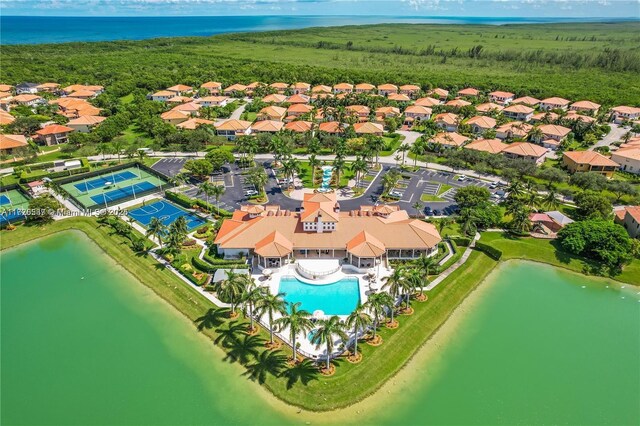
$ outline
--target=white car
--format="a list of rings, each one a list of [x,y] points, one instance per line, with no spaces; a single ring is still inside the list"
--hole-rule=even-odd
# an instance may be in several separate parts
[[[249,197],[258,195],[258,191],[254,190],[247,190],[249,191],[245,191],[245,196]]]
[[[460,181],[465,181],[467,179],[466,175],[460,175],[457,180]]]

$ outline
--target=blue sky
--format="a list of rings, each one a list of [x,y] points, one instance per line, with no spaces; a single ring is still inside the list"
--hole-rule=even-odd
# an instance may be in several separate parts
[[[463,16],[505,17],[628,18],[640,18],[640,0],[0,0],[1,14],[6,15],[69,16],[180,16],[211,15],[215,16],[236,15],[378,15],[401,16]]]

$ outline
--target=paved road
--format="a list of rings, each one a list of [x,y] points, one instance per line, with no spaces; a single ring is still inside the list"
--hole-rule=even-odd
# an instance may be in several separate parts
[[[159,160],[150,167],[168,177],[173,177],[177,175],[183,167],[187,159],[185,158],[164,158]]]
[[[618,125],[614,123],[609,123],[611,130],[610,132],[595,144],[588,149],[592,150],[598,147],[609,146],[613,143],[621,140],[623,136],[628,130],[623,127]]]

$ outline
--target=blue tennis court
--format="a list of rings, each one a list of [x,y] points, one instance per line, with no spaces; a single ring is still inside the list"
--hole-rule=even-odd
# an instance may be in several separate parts
[[[99,205],[103,205],[131,196],[155,189],[157,187],[150,182],[144,181],[142,182],[128,186],[111,190],[102,194],[95,195],[91,197],[92,201]]]
[[[25,217],[23,211],[19,209],[13,209],[11,210],[7,210],[0,212],[0,225],[4,225],[18,219],[24,219]]]
[[[74,187],[80,191],[86,191],[102,187],[109,183],[114,184],[138,177],[136,174],[131,171],[123,171],[121,172],[112,174],[104,175],[95,179],[81,183],[75,184]]]
[[[165,200],[159,200],[145,206],[140,207],[129,212],[129,216],[131,217],[146,227],[150,223],[151,219],[155,217],[161,220],[164,225],[168,226],[181,216],[184,217],[187,222],[187,229],[190,231],[206,223],[206,220],[201,218],[194,214],[184,210],[177,206]]]
[[[5,195],[0,195],[0,205],[10,204],[11,202],[9,198]]]

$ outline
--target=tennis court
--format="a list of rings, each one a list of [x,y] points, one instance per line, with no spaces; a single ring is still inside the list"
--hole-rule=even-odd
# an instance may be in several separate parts
[[[5,191],[0,194],[0,225],[5,225],[16,220],[24,219],[23,211],[28,208],[29,200],[23,193],[15,189],[9,191]]]
[[[94,208],[111,207],[116,204],[161,190],[163,186],[167,185],[167,181],[155,176],[143,169],[135,166],[119,170],[111,171],[107,170],[102,174],[88,178],[75,180],[61,185],[63,189],[79,202],[85,208]]]
[[[130,179],[139,177],[131,171],[127,170],[122,172],[112,173],[109,175],[102,176],[98,178],[80,183],[74,185],[78,190],[86,192],[91,189],[101,188],[107,185],[118,183]]]
[[[137,221],[144,226],[147,227],[151,220],[151,219],[155,217],[161,220],[164,225],[168,226],[180,217],[184,217],[187,222],[187,229],[190,231],[206,223],[206,220],[201,218],[193,213],[186,211],[179,207],[165,200],[159,200],[147,205],[140,207],[129,212],[129,216]]]

